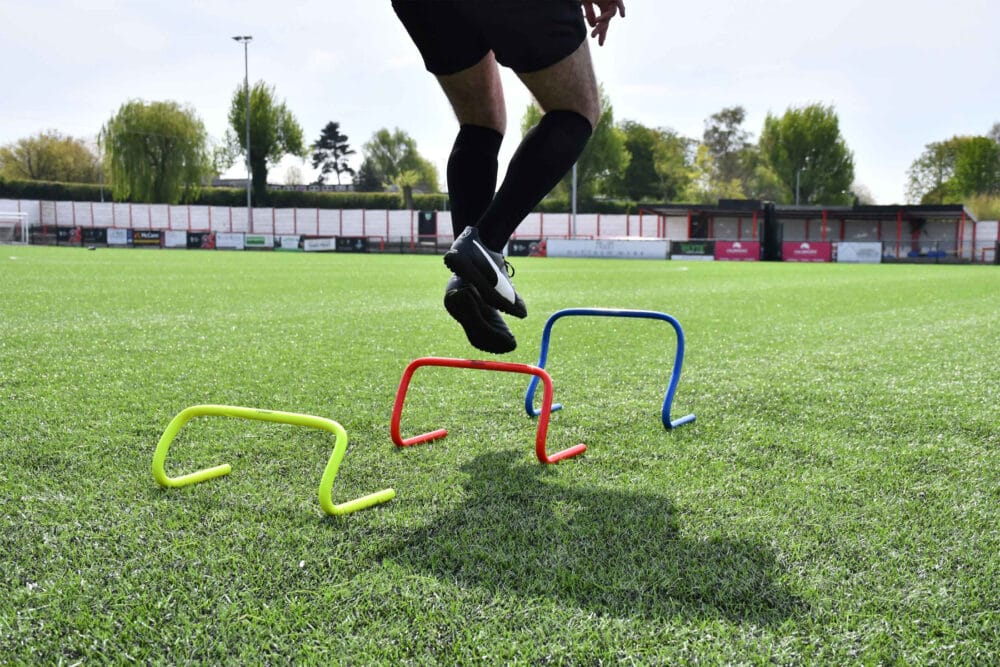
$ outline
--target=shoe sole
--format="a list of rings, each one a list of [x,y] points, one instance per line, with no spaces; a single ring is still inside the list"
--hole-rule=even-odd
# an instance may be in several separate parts
[[[449,251],[444,256],[444,263],[455,274],[476,287],[481,298],[489,305],[503,312],[518,318],[525,318],[527,314],[526,309],[506,300],[496,291],[495,287],[486,280],[478,270],[473,262],[463,253]]]
[[[488,323],[479,315],[479,303],[470,286],[446,294],[444,300],[445,307],[450,316],[462,326],[469,341],[474,347],[483,351],[495,354],[503,354],[513,351],[516,347],[516,341],[512,335],[508,336],[494,334]]]

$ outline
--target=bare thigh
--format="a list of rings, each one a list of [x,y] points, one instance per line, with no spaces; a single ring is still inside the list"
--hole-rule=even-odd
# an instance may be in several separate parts
[[[460,124],[469,124],[492,128],[504,135],[506,127],[506,109],[499,69],[493,53],[489,52],[479,63],[457,73],[436,76],[450,103]]]
[[[562,110],[575,111],[589,120],[592,127],[596,127],[601,114],[599,93],[589,50],[588,42],[584,40],[579,48],[564,59],[549,67],[532,72],[518,73],[519,77],[533,95],[543,111]]]

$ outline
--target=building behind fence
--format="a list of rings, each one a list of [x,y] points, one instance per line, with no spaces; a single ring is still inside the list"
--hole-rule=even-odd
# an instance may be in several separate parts
[[[994,263],[1000,234],[996,221],[978,222],[964,206],[781,207],[750,201],[723,201],[716,206],[686,205],[650,205],[632,214],[531,213],[519,227],[514,238],[519,248],[537,247],[544,241],[662,240],[667,241],[670,255],[690,257],[711,255],[714,259],[794,259],[833,260],[840,244],[878,243],[883,261],[931,260]],[[453,238],[449,211],[252,208],[210,206],[0,199],[0,213],[19,213],[31,232],[31,242],[113,245],[108,239],[126,239],[124,245],[154,245],[178,247],[218,247],[214,237],[263,239],[263,247],[273,247],[294,238],[300,248],[310,239],[318,249],[326,238],[330,249],[360,248],[364,251],[443,252]],[[766,247],[779,243],[778,257],[767,257]],[[343,239],[338,248],[333,239]]]

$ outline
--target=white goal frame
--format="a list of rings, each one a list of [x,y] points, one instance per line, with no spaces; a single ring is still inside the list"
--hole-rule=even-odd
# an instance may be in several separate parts
[[[26,213],[13,211],[0,211],[0,244],[6,244],[27,245],[29,242],[30,231]]]

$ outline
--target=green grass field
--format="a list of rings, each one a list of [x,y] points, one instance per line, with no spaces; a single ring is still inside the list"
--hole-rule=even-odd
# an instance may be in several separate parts
[[[426,367],[415,374],[403,419],[404,436],[447,426],[447,439],[397,451],[388,436],[393,399],[405,364],[421,356],[491,358],[471,348],[440,305],[447,275],[439,257],[0,247],[0,658],[2,664],[186,663],[301,664],[998,664],[1000,653],[1000,269],[979,266],[831,265],[520,259],[515,280],[530,309],[528,319],[510,321],[520,346],[503,360],[536,364],[545,318],[562,307],[591,306],[664,310],[681,320],[689,344],[673,415],[696,413],[697,422],[667,433],[658,419],[674,349],[671,327],[653,319],[567,318],[556,325],[547,366],[564,409],[551,417],[549,450],[587,442],[586,455],[547,467],[534,458],[535,423],[522,410],[528,376]],[[308,413],[336,419],[347,429],[350,445],[332,494],[337,502],[391,486],[398,496],[388,504],[340,518],[323,515],[315,493],[333,441],[324,431],[220,418],[196,418],[180,433],[167,462],[171,475],[229,461],[232,475],[183,489],[160,489],[149,472],[153,451],[166,424],[181,409],[197,403],[219,403]]]

